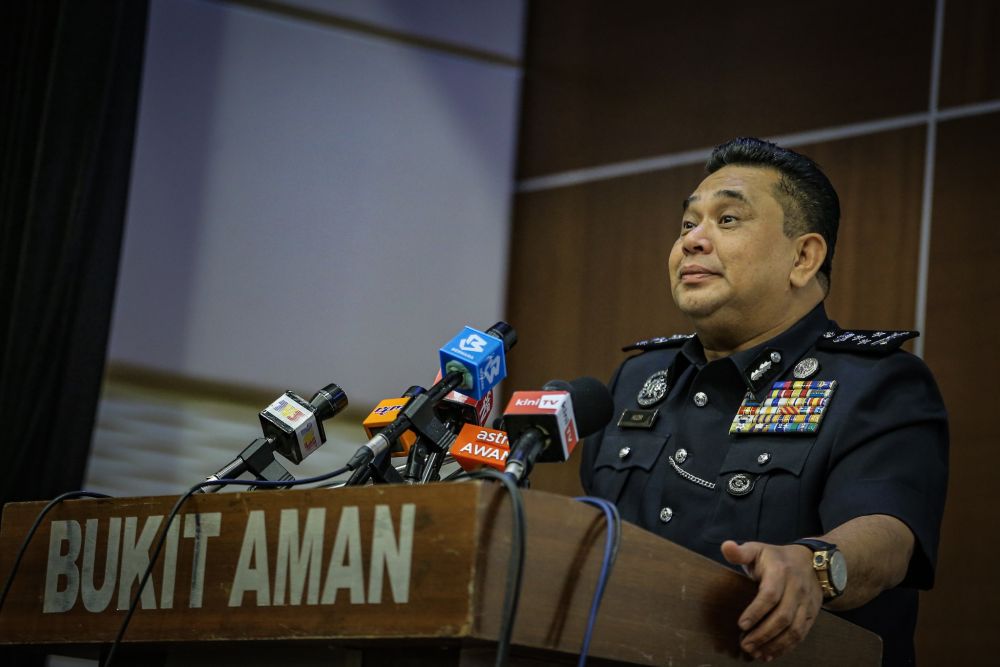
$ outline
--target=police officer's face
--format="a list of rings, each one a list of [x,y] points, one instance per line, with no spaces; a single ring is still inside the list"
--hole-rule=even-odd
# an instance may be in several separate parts
[[[726,166],[707,177],[686,201],[679,237],[672,248],[669,260],[670,281],[674,299],[680,309],[697,323],[756,328],[772,325],[767,321],[780,314],[788,299],[790,290],[789,277],[796,255],[793,239],[783,233],[784,211],[773,194],[780,173],[770,168]]]

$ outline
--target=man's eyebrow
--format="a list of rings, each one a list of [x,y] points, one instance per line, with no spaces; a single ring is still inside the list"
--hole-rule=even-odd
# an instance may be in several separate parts
[[[730,198],[738,200],[750,205],[750,202],[742,192],[733,190],[720,190],[713,193],[713,198]]]
[[[751,203],[744,194],[740,191],[724,189],[714,192],[712,196],[714,199],[725,198],[730,198],[738,200],[747,204]],[[699,196],[695,195],[691,195],[682,201],[682,210],[685,211],[688,209],[690,204],[699,200]]]

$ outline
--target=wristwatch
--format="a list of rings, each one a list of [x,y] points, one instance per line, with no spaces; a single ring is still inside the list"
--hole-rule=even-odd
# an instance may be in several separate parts
[[[812,565],[826,600],[832,600],[844,592],[847,582],[847,572],[846,563],[843,555],[834,544],[815,539],[799,539],[792,543],[804,546],[810,549],[813,553]]]

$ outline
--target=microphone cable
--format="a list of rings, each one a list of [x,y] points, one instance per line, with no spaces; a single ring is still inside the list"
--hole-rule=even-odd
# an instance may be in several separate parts
[[[42,521],[46,514],[64,501],[79,498],[110,498],[110,495],[83,490],[77,490],[61,494],[50,501],[39,513],[23,539],[3,588],[0,594],[0,611],[2,608],[30,542],[41,525]]]
[[[616,505],[612,502],[602,498],[587,496],[575,497],[574,500],[597,507],[603,511],[607,525],[607,530],[603,560],[600,573],[591,606],[577,667],[582,667],[586,664],[586,660],[600,605],[609,576],[617,557],[621,539],[621,519]]]
[[[323,475],[295,480],[270,481],[222,479],[206,480],[194,485],[178,499],[164,521],[147,566],[134,594],[118,632],[109,649],[106,658],[100,667],[109,667],[112,663],[115,654],[122,641],[128,626],[138,606],[142,593],[165,543],[171,524],[176,517],[184,503],[193,495],[202,489],[213,486],[232,485],[251,486],[257,488],[282,488],[326,481],[350,471],[346,466],[331,472]]]
[[[510,496],[513,515],[510,558],[501,620],[500,635],[498,642],[495,667],[503,667],[508,664],[513,629],[518,608],[525,552],[525,522],[523,500],[519,487],[511,477],[490,468],[484,468],[480,470],[468,472],[461,476],[462,479],[488,479],[498,481],[502,484]]]

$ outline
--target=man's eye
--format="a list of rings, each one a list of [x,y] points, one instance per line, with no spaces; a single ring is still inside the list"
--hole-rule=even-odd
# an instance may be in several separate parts
[[[733,223],[737,221],[737,217],[730,215],[724,215],[719,218],[719,224],[726,224]]]
[[[681,224],[681,232],[687,232],[696,227],[696,223],[692,221],[688,220],[683,220]]]

